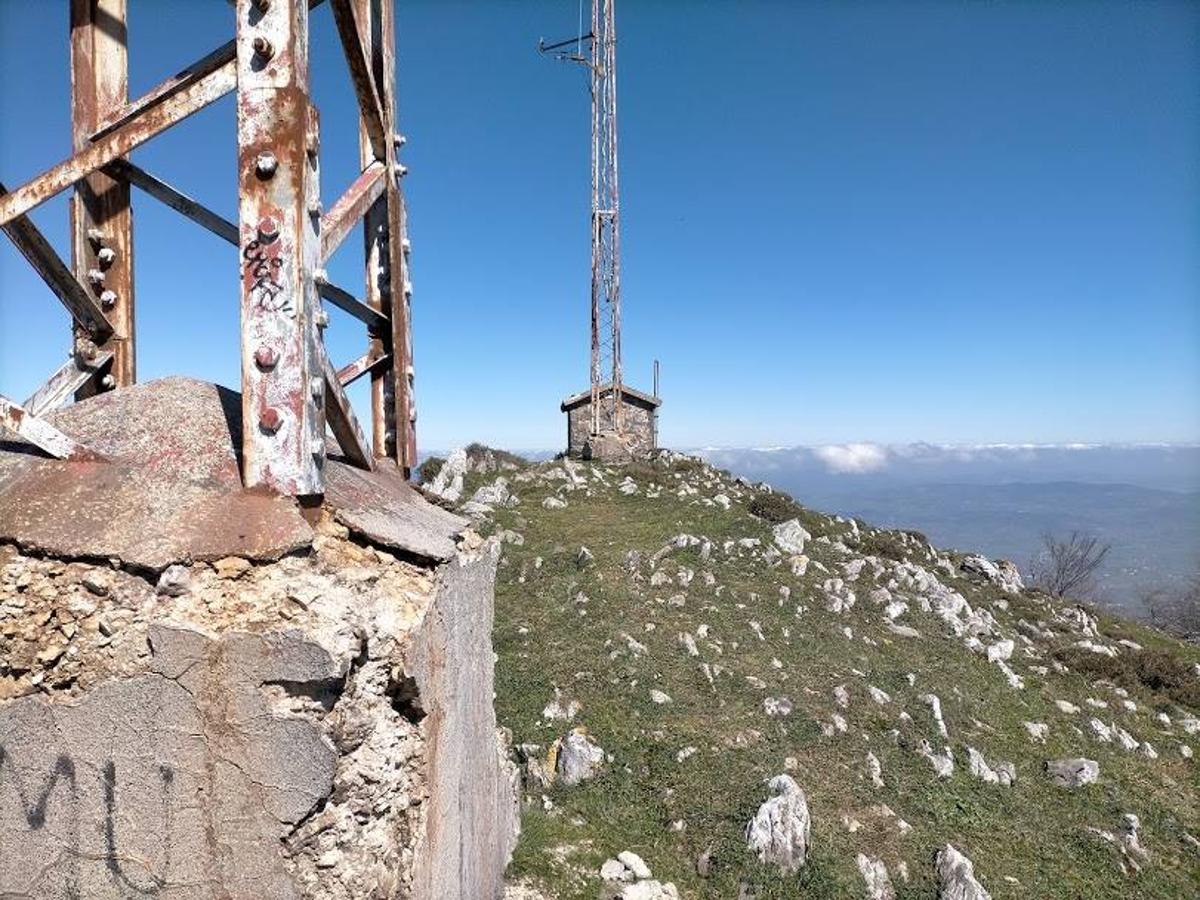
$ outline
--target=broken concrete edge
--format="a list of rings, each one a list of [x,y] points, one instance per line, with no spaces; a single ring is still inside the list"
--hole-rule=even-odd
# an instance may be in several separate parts
[[[0,547],[10,545],[24,555],[35,558],[77,562],[124,572],[144,580],[153,586],[167,569],[177,565],[187,568],[203,564],[213,565],[225,559],[242,559],[251,566],[270,565],[288,557],[304,557],[312,552],[315,533],[310,529],[306,539],[267,551],[260,551],[251,556],[217,553],[190,554],[159,565],[150,565],[123,560],[119,556],[87,554],[64,554],[58,549],[38,541],[0,533]],[[350,539],[361,546],[386,550],[400,560],[422,568],[434,568],[447,562],[478,538],[474,533],[468,520],[463,519],[463,528],[452,537],[451,553],[446,555],[436,552],[423,553],[391,541],[377,539],[372,533],[354,527],[341,512],[324,508],[332,519],[347,529]]]
[[[60,870],[37,866],[34,874],[0,863],[0,887],[39,896],[83,896],[115,879],[183,888],[202,873],[231,889],[229,896],[328,896],[329,879],[353,878],[351,897],[403,885],[416,897],[497,897],[518,830],[516,771],[496,723],[493,705],[492,596],[499,547],[474,537],[475,542],[438,567],[425,567],[414,594],[390,584],[374,609],[361,606],[367,595],[351,593],[339,601],[346,611],[360,610],[366,631],[328,608],[300,627],[204,618],[219,584],[230,600],[268,582],[289,583],[312,564],[302,557],[283,571],[245,572],[231,580],[207,570],[198,575],[186,617],[150,618],[134,638],[149,650],[131,669],[111,669],[80,693],[44,689],[0,705],[0,745],[11,744],[7,766],[20,766],[23,782],[34,786],[69,762],[71,792],[53,792],[45,829],[23,819],[17,806],[13,834],[28,842],[31,859],[67,854],[79,863]],[[372,584],[350,574],[375,559],[326,518],[314,554],[350,554],[326,558],[324,571],[344,586]],[[351,812],[365,809],[387,818],[388,856],[378,856],[356,830]],[[367,759],[388,760],[388,781],[357,778],[362,715],[394,726],[368,729]],[[395,684],[415,681],[415,714],[396,701]],[[188,797],[200,797],[216,836],[205,837]],[[210,841],[237,847],[236,859],[216,856]],[[214,766],[219,780],[216,793],[210,783]],[[131,825],[144,819],[160,828]]]
[[[466,605],[494,582],[500,553],[500,543],[490,539],[473,551],[460,553],[440,570],[434,598],[407,654],[420,695],[433,700],[422,723],[428,745],[427,789],[435,808],[429,813],[414,876],[415,897],[497,897],[502,884],[486,878],[486,872],[503,872],[510,861],[520,832],[519,806],[520,778],[506,739],[497,728],[493,712],[481,716],[471,705],[490,705],[494,692],[494,654],[491,641],[495,606],[489,605],[482,615],[471,615]],[[450,867],[450,861],[471,859],[477,863],[467,869]],[[455,691],[454,685],[473,684],[474,692]],[[481,813],[473,816],[459,814],[464,805]]]

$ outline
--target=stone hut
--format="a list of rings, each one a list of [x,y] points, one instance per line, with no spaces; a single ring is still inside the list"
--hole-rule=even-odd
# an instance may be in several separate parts
[[[645,455],[657,448],[657,420],[661,399],[622,385],[621,390],[625,443],[631,456]],[[591,420],[591,389],[567,397],[561,402],[561,409],[567,415],[567,451],[570,456],[583,456],[590,436]],[[600,429],[602,433],[612,431],[611,404],[602,402]],[[611,383],[601,387],[601,398],[611,397],[613,389]]]

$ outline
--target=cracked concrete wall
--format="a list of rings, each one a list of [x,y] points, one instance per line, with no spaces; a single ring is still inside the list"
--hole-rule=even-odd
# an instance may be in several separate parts
[[[113,898],[162,893],[180,897],[241,896],[297,898],[277,848],[279,840],[330,795],[337,754],[318,726],[304,719],[275,717],[260,687],[274,679],[298,684],[323,683],[339,675],[330,655],[297,634],[233,635],[216,642],[193,630],[151,626],[152,663],[150,672],[104,683],[70,703],[56,703],[42,694],[24,697],[0,709],[0,825],[0,897]]]
[[[326,517],[318,527],[311,553],[261,565],[229,560],[191,566],[168,594],[136,575],[108,566],[25,556],[9,545],[0,550],[0,897],[63,898],[485,898],[497,896],[517,826],[513,771],[498,744],[492,701],[491,617],[495,559],[491,552],[461,553],[436,570],[350,540],[346,529]]]

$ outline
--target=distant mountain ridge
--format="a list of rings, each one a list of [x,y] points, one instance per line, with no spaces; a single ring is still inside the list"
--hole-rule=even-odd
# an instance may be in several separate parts
[[[1098,600],[1133,615],[1145,615],[1142,595],[1152,589],[1177,587],[1200,569],[1200,447],[1173,445],[940,446],[928,444],[893,447],[861,444],[808,448],[707,450],[704,457],[750,479],[765,481],[816,506],[892,527],[910,528],[926,533],[936,545],[980,549],[992,556],[1011,559],[1026,570],[1046,531],[1061,533],[1077,530],[1096,535],[1114,547],[1099,579]]]
[[[856,442],[852,443],[768,448],[706,448],[692,452],[726,468],[770,481],[771,474],[804,475],[806,483],[817,485],[826,479],[838,482],[854,480],[862,484],[906,482],[943,483],[988,483],[1060,481],[1121,484],[1180,492],[1200,492],[1200,444],[936,444],[930,443],[884,444]]]

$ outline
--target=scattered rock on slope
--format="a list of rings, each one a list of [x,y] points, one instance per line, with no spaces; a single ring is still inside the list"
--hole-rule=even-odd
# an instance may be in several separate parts
[[[556,762],[556,772],[564,785],[572,786],[592,777],[598,773],[604,761],[604,753],[602,748],[591,740],[583,729],[575,729],[561,739]]]
[[[773,534],[776,545],[785,553],[792,555],[803,554],[805,543],[813,537],[802,527],[797,519],[792,519],[776,525],[773,529]]]
[[[859,853],[856,860],[858,868],[864,880],[869,900],[895,900],[896,895],[895,890],[890,880],[886,865],[877,857],[869,857],[865,854]]]
[[[1047,775],[1057,784],[1067,787],[1077,787],[1093,783],[1098,779],[1100,770],[1097,761],[1080,758],[1073,758],[1049,761],[1045,764]]]
[[[939,884],[938,895],[939,900],[990,900],[990,895],[975,877],[971,860],[948,843],[936,856],[936,872]]]
[[[428,492],[454,503],[459,500],[463,491],[463,479],[468,467],[468,458],[465,450],[460,448],[451,452],[433,480],[427,487]]]
[[[753,818],[746,826],[745,834],[749,849],[755,852],[762,863],[776,866],[785,873],[795,873],[805,864],[809,846],[811,822],[805,794],[789,775],[779,775],[770,780],[768,789],[772,796],[762,804]]]

